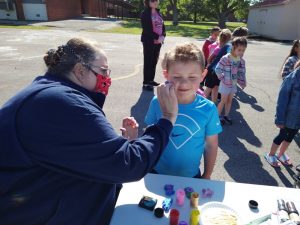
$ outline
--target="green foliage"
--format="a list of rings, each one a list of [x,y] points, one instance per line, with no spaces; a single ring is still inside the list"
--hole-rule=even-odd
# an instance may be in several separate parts
[[[173,18],[173,21],[177,19],[174,16],[174,9],[177,9],[178,15],[178,19],[181,21],[194,21],[194,23],[205,20],[214,20],[219,21],[219,26],[222,19],[224,24],[226,20],[230,14],[234,14],[237,19],[246,19],[249,11],[249,6],[261,1],[263,0],[208,0],[160,0],[160,6],[161,12],[165,17],[169,18]],[[130,3],[138,7],[138,12],[142,11],[143,7],[143,0],[126,0]]]
[[[167,32],[167,36],[178,36],[187,37],[202,38],[206,38],[209,36],[211,28],[215,26],[217,26],[218,22],[203,22],[195,24],[192,22],[181,22],[178,26],[174,26],[171,21],[165,21],[166,30]],[[127,20],[122,22],[122,27],[114,28],[104,31],[100,31],[103,32],[112,33],[135,34],[140,35],[142,31],[140,23],[140,21],[132,20]],[[227,27],[231,30],[233,30],[237,27],[241,26],[245,26],[245,24],[243,23],[227,23]]]

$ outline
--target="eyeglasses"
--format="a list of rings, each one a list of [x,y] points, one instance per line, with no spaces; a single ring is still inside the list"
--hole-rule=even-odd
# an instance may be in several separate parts
[[[110,77],[111,71],[111,69],[103,67],[93,66],[95,65],[91,65],[87,66],[87,67],[90,71],[94,73],[95,76],[101,75],[105,76]],[[100,71],[100,73],[98,73],[91,68],[93,67],[98,68]]]

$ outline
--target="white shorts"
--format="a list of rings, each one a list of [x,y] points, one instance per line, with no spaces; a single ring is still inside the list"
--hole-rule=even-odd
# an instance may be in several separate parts
[[[219,89],[219,93],[222,94],[226,95],[235,94],[237,91],[237,85],[234,85],[234,84],[230,87],[229,87],[226,85],[221,81],[220,84]]]

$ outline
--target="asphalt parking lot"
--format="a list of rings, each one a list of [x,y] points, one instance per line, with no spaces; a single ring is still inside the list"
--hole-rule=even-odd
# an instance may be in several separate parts
[[[248,183],[292,187],[293,183],[292,176],[295,172],[295,168],[280,167],[282,169],[274,169],[263,159],[263,154],[268,151],[273,139],[278,132],[274,124],[275,109],[278,92],[281,82],[279,75],[280,68],[291,47],[289,44],[251,40],[245,55],[248,85],[244,91],[239,91],[234,101],[231,115],[234,121],[233,126],[224,126],[224,130],[219,139],[220,145],[216,166],[213,174],[212,179]],[[1,40],[0,45],[0,106],[17,92],[31,82],[36,76],[44,73],[46,69],[43,63],[43,55],[49,49],[65,43],[70,38],[80,36],[96,40],[102,45],[107,54],[112,72],[113,82],[104,107],[104,111],[118,133],[123,117],[131,115],[136,117],[141,126],[140,133],[145,125],[143,119],[152,98],[155,93],[147,91],[142,91],[142,64],[143,60],[142,49],[139,35],[130,35],[112,34],[97,32],[90,32],[78,29],[67,29],[29,30],[1,28],[0,33]],[[192,41],[201,47],[204,40],[174,37],[167,37],[165,44],[162,48],[161,55],[173,45],[187,41]],[[287,152],[296,165],[300,163],[300,153],[298,144],[293,142]],[[161,69],[158,65],[156,80],[163,81]]]

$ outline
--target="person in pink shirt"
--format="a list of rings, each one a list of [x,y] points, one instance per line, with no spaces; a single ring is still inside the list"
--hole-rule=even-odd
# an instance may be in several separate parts
[[[208,68],[208,72],[207,75],[205,79],[205,87],[206,85],[205,92],[204,90],[206,96],[209,97],[211,94],[211,100],[215,103],[217,103],[218,92],[218,88],[220,83],[220,81],[215,73],[214,69],[209,70]],[[208,58],[208,63],[206,67],[209,68],[209,65],[213,60],[216,56],[220,50],[231,38],[231,31],[228,29],[223,29],[220,34],[218,42],[219,42],[219,46],[214,49],[214,53]]]
[[[157,63],[159,58],[160,50],[165,38],[166,34],[165,28],[164,21],[160,13],[158,8],[159,0],[144,0],[145,8],[141,15],[141,21],[142,29],[141,42],[143,43],[144,63],[144,67],[143,71],[144,75],[143,82],[143,89],[148,90],[153,90],[153,86],[157,86],[160,84],[154,81],[156,68]]]

